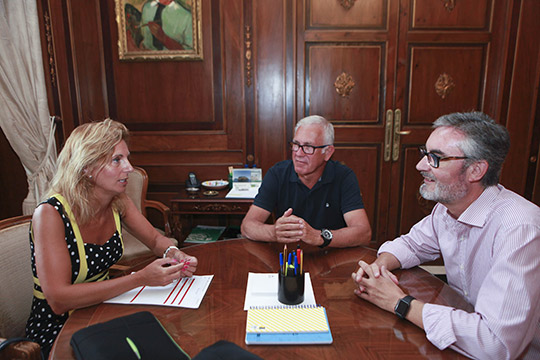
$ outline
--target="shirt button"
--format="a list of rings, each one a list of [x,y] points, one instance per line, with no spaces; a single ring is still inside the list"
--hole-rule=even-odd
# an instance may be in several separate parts
[[[466,291],[464,291],[464,295],[467,296],[468,296],[468,292]]]
[[[460,264],[459,268],[461,269],[459,270],[464,270],[464,265],[462,264]]]

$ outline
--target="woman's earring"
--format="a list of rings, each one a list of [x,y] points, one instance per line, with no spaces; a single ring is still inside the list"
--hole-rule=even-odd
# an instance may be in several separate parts
[[[91,179],[94,177],[91,175],[89,175],[88,178]]]

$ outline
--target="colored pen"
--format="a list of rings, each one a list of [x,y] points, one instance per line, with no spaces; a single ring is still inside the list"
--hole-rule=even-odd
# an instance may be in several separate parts
[[[283,263],[283,253],[280,253],[279,256],[280,266],[280,270],[283,274],[283,268],[284,270]]]
[[[300,274],[303,274],[303,250],[301,250],[300,253]]]

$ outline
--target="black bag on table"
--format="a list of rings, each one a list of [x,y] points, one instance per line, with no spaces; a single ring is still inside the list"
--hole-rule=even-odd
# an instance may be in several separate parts
[[[74,333],[71,339],[70,343],[78,360],[87,360],[91,359],[110,360],[116,359],[120,360],[168,359],[189,360],[190,358],[183,350],[171,337],[151,312],[143,311],[84,328]]]

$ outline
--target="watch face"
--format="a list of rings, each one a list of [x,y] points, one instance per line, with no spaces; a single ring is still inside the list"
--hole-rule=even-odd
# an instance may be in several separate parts
[[[395,311],[398,314],[404,317],[405,315],[406,310],[409,308],[409,304],[401,300],[400,300],[397,305]]]
[[[327,229],[323,229],[321,232],[321,236],[326,240],[331,240],[333,236],[332,232],[331,231]]]

